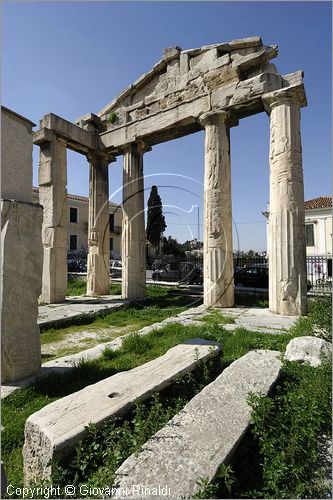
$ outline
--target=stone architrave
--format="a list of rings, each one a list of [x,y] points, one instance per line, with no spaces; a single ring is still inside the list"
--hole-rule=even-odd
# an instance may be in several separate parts
[[[42,216],[42,207],[37,204],[3,199],[1,203],[1,304],[0,308],[1,318],[1,382],[6,383],[22,379],[34,375],[39,371],[41,364],[40,333],[37,322],[38,310],[38,298],[41,292],[42,260],[42,243],[41,238]]]
[[[270,116],[270,193],[269,228],[269,307],[272,312],[284,315],[301,315],[306,313],[307,284],[306,277],[305,215],[301,141],[300,128],[300,111],[301,101],[305,96],[299,89],[288,88],[267,94],[262,98],[266,109]]]
[[[43,207],[43,217],[42,238],[44,249],[42,291],[41,298],[42,302],[47,303],[61,302],[65,300],[67,288],[67,232],[68,218],[67,195],[67,168],[66,143],[50,131],[47,137],[44,141],[39,143],[40,147],[39,174],[39,197],[40,203]]]
[[[128,144],[124,149],[123,178],[123,193],[122,246],[123,275],[122,276],[122,294],[124,298],[132,299],[145,297],[146,291],[145,245],[144,204],[143,154],[146,149],[141,142]]]
[[[204,219],[205,223],[204,236],[204,304],[208,307],[233,307],[234,301],[233,258],[232,223],[230,150],[229,128],[231,124],[230,119],[230,113],[222,111],[204,114],[200,119],[200,123],[205,127],[205,160],[204,193]]]
[[[87,157],[90,164],[89,169],[89,211],[88,234],[88,245],[89,249],[87,275],[87,295],[105,295],[109,293],[109,284],[110,280],[109,275],[110,238],[109,217],[109,193],[108,166],[110,162],[110,158],[101,154],[91,153]]]

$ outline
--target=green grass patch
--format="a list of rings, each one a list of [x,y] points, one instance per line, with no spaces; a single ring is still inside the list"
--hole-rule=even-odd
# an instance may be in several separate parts
[[[317,336],[329,342],[332,342],[332,298],[327,296],[323,297],[317,298],[312,298],[308,300],[308,315],[304,317],[300,317],[295,324],[290,330],[290,334],[294,337],[301,336]]]
[[[96,342],[99,342],[98,335],[98,331],[108,329],[110,329],[110,340],[115,337],[133,331],[138,330],[144,327],[163,320],[169,317],[177,314],[192,306],[193,299],[190,297],[179,297],[169,294],[170,288],[156,286],[154,285],[147,287],[147,293],[149,300],[146,304],[134,303],[106,313],[94,314],[85,314],[71,320],[70,326],[58,326],[51,328],[47,328],[42,331],[41,340],[42,345],[63,341],[68,336],[81,331],[96,332]],[[115,334],[111,329],[124,329],[121,331],[117,330]],[[108,341],[105,337],[103,341]],[[79,346],[77,352],[81,350]]]
[[[77,296],[86,295],[86,291],[87,285],[86,279],[81,279],[69,278],[67,284],[67,296]],[[111,283],[109,289],[109,294],[112,295],[121,295],[121,287],[122,289],[121,283]]]
[[[235,323],[235,319],[231,316],[223,314],[219,311],[215,309],[213,309],[213,310],[203,316],[203,317],[199,318],[200,321],[211,324],[233,324]]]

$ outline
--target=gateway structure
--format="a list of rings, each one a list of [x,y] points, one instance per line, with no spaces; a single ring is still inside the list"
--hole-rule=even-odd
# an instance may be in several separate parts
[[[44,257],[43,282],[43,300],[48,303],[65,299],[67,274],[66,265],[66,147],[86,155],[90,166],[88,289],[90,295],[108,293],[109,265],[108,238],[104,238],[108,220],[108,165],[118,155],[123,155],[123,220],[122,243],[123,269],[123,296],[131,299],[144,297],[145,293],[145,281],[144,174],[143,163],[144,154],[157,144],[205,129],[205,148],[204,291],[205,306],[232,307],[234,303],[230,158],[230,127],[237,126],[239,119],[265,110],[270,115],[270,198],[269,245],[271,250],[269,264],[269,298],[271,312],[288,315],[298,315],[306,312],[306,280],[303,177],[300,129],[300,108],[306,105],[302,71],[281,76],[270,60],[277,56],[277,46],[264,46],[260,37],[252,37],[183,51],[178,47],[165,49],[162,59],[146,74],[141,77],[98,113],[83,116],[73,124],[53,114],[46,114],[40,122],[40,129],[34,134],[34,143],[40,145],[39,185],[41,201],[44,208],[43,231]]]

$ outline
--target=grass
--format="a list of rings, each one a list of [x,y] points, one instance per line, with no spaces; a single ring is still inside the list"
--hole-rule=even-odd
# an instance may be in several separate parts
[[[223,362],[226,366],[250,350],[255,348],[278,349],[283,351],[291,337],[287,334],[275,336],[249,332],[241,328],[236,330],[232,335],[224,330],[222,325],[203,324],[202,326],[186,326],[178,324],[170,324],[160,330],[152,332],[141,338],[136,333],[129,336],[119,350],[113,352],[106,351],[101,359],[81,364],[66,374],[51,374],[29,387],[23,388],[9,396],[2,402],[2,421],[4,428],[2,443],[2,455],[7,471],[9,482],[16,485],[22,484],[22,449],[24,438],[24,424],[27,417],[50,402],[114,374],[120,371],[128,370],[164,354],[168,349],[187,339],[198,337],[219,341],[223,344]]]
[[[87,314],[75,319],[70,326],[50,328],[43,330],[41,336],[41,344],[45,347],[42,359],[49,360],[67,354],[79,352],[83,349],[94,346],[101,342],[106,342],[124,334],[132,332],[180,313],[193,304],[193,298],[187,296],[177,297],[179,296],[169,294],[170,288],[166,287],[160,287],[156,285],[151,285],[147,287],[147,294],[149,302],[145,305],[138,303],[130,305],[125,305],[118,309],[105,314],[105,312],[97,315]],[[89,339],[85,339],[83,334],[82,339],[75,337],[73,346],[66,345],[66,339],[70,340],[73,335],[83,332],[90,334]],[[46,354],[47,345],[63,342],[63,344]]]
[[[213,309],[213,310],[201,317],[199,320],[200,321],[214,325],[217,324],[223,325],[224,324],[233,324],[235,323],[235,319],[231,316],[223,314],[216,309]]]
[[[299,318],[295,325],[291,328],[290,332],[294,337],[299,336],[317,336],[329,342],[332,342],[332,298],[329,296],[318,298],[313,298],[308,300],[308,315],[304,317]]]
[[[67,296],[77,296],[86,295],[86,288],[87,286],[86,279],[79,279],[69,278],[67,284]],[[111,283],[109,289],[109,294],[112,295],[121,295],[121,283]]]

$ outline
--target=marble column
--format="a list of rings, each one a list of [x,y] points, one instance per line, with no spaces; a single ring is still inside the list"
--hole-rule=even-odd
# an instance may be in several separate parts
[[[128,144],[124,149],[123,178],[123,200],[122,241],[122,261],[123,265],[122,286],[122,296],[129,299],[143,298],[146,294],[145,240],[144,201],[143,153],[148,150],[142,142]]]
[[[231,122],[230,114],[223,111],[206,113],[200,118],[200,122],[205,128],[205,165],[204,188],[204,303],[206,307],[233,307],[234,301],[233,260],[232,221],[231,186],[230,153],[230,140],[229,127],[239,122]]]
[[[39,172],[39,200],[43,208],[42,240],[44,249],[43,262],[42,287],[41,302],[48,303],[62,302],[65,300],[67,288],[67,233],[68,217],[67,194],[67,168],[66,143],[56,136],[52,131],[48,131],[47,138],[39,142],[40,149]]]
[[[270,198],[269,221],[269,307],[272,312],[284,315],[298,315],[305,314],[307,294],[304,195],[300,125],[300,107],[304,94],[300,90],[287,88],[280,91],[273,92],[263,97],[265,107],[270,116]]]
[[[87,295],[91,296],[100,295],[107,295],[109,292],[110,277],[109,279],[110,241],[109,218],[109,195],[108,166],[110,162],[110,158],[104,155],[95,153],[91,153],[87,155],[89,163],[89,207],[88,230],[88,255],[87,278]]]

